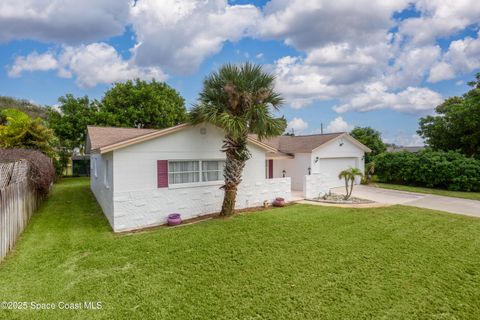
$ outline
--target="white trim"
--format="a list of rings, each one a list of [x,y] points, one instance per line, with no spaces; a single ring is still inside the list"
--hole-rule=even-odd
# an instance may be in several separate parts
[[[372,150],[354,138],[352,137],[347,133],[344,133],[340,135],[315,148],[310,152],[312,153],[336,141],[340,139],[344,138],[348,140],[354,144],[359,148],[365,152],[371,152]]]
[[[188,128],[191,128],[195,126],[185,123],[179,125],[163,129],[133,138],[104,146],[91,150],[91,152],[97,152],[101,154],[120,149],[134,144],[139,143],[146,141],[172,133]],[[277,152],[278,150],[260,141],[249,136],[247,137],[247,141],[270,152]]]

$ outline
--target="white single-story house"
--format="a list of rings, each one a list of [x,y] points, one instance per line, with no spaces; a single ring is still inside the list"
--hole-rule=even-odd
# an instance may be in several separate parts
[[[194,126],[182,124],[166,129],[137,129],[88,126],[87,150],[91,155],[91,189],[114,231],[127,231],[165,224],[169,213],[180,213],[184,220],[220,211],[223,199],[223,170],[225,155],[221,150],[224,133],[222,129],[206,124]],[[282,136],[266,141],[260,141],[254,136],[249,137],[248,144],[251,155],[244,169],[242,182],[239,186],[236,205],[237,209],[260,206],[266,201],[271,202],[278,196],[290,201],[294,198],[314,197],[332,188],[343,184],[337,177],[340,171],[349,167],[364,168],[364,153],[371,151],[346,133],[300,136]]]

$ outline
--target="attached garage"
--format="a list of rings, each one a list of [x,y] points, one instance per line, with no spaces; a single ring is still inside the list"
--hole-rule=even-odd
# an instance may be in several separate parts
[[[319,191],[326,192],[332,188],[344,185],[344,181],[337,178],[340,172],[351,167],[364,171],[364,158],[365,152],[370,152],[370,149],[346,133],[331,133],[327,134],[298,136],[280,136],[265,142],[279,151],[267,154],[268,163],[271,164],[266,166],[267,178],[291,177],[292,191],[301,191],[305,192],[306,184],[309,184],[311,190],[315,188],[317,195]],[[355,182],[359,183],[360,179]]]
[[[344,180],[337,179],[340,172],[351,167],[354,168],[359,168],[358,158],[350,158],[346,157],[344,158],[323,158],[319,160],[319,168],[320,172],[324,172],[331,180],[331,187],[338,187],[344,185]]]

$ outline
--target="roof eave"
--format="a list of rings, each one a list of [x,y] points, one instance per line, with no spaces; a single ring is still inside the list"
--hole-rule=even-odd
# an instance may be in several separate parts
[[[138,143],[150,140],[155,138],[173,133],[187,128],[192,127],[192,125],[185,123],[172,127],[143,135],[123,141],[119,142],[109,145],[101,147],[96,148],[91,150],[92,153],[98,153],[103,154],[129,146]],[[260,141],[248,136],[247,141],[257,146],[270,152],[278,152],[278,150]]]
[[[313,152],[326,146],[341,138],[345,138],[347,139],[365,152],[370,153],[371,151],[372,150],[345,132],[332,139],[313,149],[312,152]]]

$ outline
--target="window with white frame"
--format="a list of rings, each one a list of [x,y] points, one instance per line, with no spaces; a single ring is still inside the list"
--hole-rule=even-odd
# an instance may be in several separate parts
[[[218,181],[222,180],[223,176],[223,172],[225,164],[225,161],[201,161],[202,165],[202,181]]]
[[[110,176],[109,172],[110,170],[109,165],[109,161],[107,158],[105,161],[104,179],[104,183],[105,187],[109,188],[109,180]]]
[[[185,161],[169,161],[169,184],[175,184],[194,183],[214,181],[218,181],[222,180],[222,177],[225,161],[221,160],[194,160]]]

